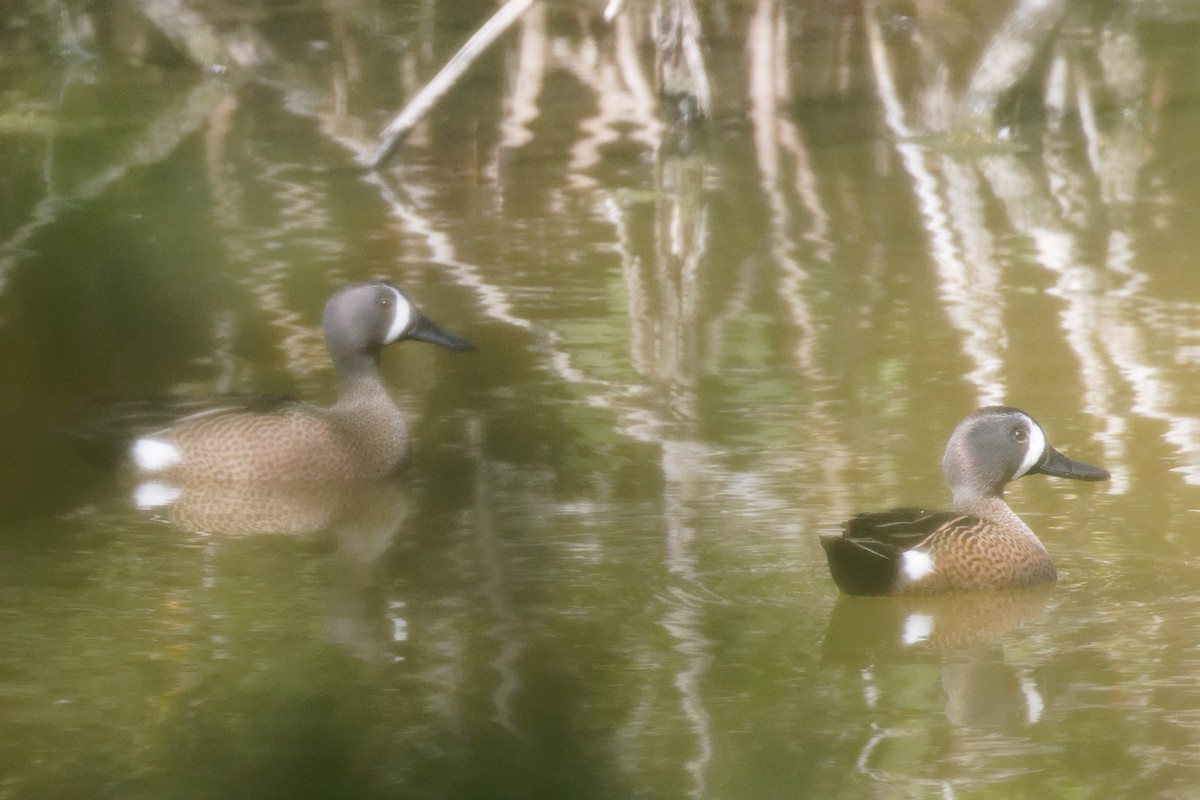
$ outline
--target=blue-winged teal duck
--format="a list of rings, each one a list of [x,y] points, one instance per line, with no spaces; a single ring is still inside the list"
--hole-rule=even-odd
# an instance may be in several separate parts
[[[1107,480],[1109,472],[1068,458],[1050,446],[1039,423],[1016,408],[994,406],[979,409],[958,424],[948,442],[942,468],[953,495],[953,511],[929,511],[912,508],[861,514],[845,523],[843,533],[821,535],[833,579],[843,592],[854,595],[924,594],[973,590],[1026,587],[1056,580],[1055,564],[1035,534],[1002,499],[1006,483],[1032,473],[1089,481]]]
[[[384,387],[379,371],[379,355],[384,346],[409,338],[456,350],[474,349],[470,342],[446,331],[422,315],[404,292],[386,282],[352,284],[336,293],[325,306],[322,321],[324,337],[335,368],[338,392],[336,403],[326,408],[291,402],[268,412],[240,408],[221,408],[190,415],[167,428],[136,440],[130,456],[140,473],[184,480],[236,481],[323,481],[372,479],[393,473],[407,455],[409,442],[405,418]]]

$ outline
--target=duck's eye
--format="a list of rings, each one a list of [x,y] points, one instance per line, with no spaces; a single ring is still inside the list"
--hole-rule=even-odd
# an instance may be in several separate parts
[[[389,297],[384,296],[379,298],[379,306],[382,308],[390,308],[393,304],[393,300]]]
[[[1013,436],[1016,442],[1022,444],[1026,444],[1029,440],[1029,432],[1023,428],[1015,428],[1013,431]]]

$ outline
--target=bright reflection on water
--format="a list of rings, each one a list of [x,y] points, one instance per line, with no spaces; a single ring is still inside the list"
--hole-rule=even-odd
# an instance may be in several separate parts
[[[1188,237],[1196,236],[1197,19],[1169,3],[1083,10],[1063,4],[924,3],[919,14],[874,2],[825,10],[761,1],[701,4],[716,119],[681,142],[664,125],[650,84],[649,10],[634,3],[611,27],[570,5],[536,6],[405,143],[402,165],[368,177],[355,168],[398,103],[426,81],[493,4],[417,3],[399,13],[357,6],[280,8],[233,21],[273,58],[245,72],[208,78],[148,23],[153,5],[29,8],[0,35],[0,358],[4,459],[0,460],[0,797],[1193,797],[1200,788],[1200,580],[1195,512],[1200,506],[1200,296]],[[466,355],[408,342],[384,352],[384,376],[414,420],[415,457],[400,481],[349,487],[188,487],[167,506],[141,501],[102,443],[74,436],[121,402],[280,392],[328,403],[333,379],[318,327],[321,304],[339,285],[372,276],[402,284],[431,317],[480,346]],[[855,511],[947,502],[939,456],[951,427],[976,405],[1003,401],[1030,411],[1064,453],[1113,471],[1107,485],[1027,478],[1008,497],[1048,546],[1062,577],[1049,591],[920,600],[838,598],[816,539]],[[981,55],[1026,45],[1039,55],[1014,93]],[[209,8],[214,32],[237,27]]]

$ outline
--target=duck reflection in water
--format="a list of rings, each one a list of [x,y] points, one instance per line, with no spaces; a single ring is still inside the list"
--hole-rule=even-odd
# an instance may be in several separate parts
[[[403,621],[391,618],[387,603],[380,589],[382,564],[403,530],[411,508],[410,490],[403,481],[384,479],[373,481],[315,483],[289,482],[187,482],[180,485],[169,504],[156,509],[172,527],[205,536],[211,548],[234,548],[239,537],[273,535],[332,541],[336,548],[329,558],[327,617],[331,640],[367,661],[387,661],[395,641],[394,630],[404,628]]]
[[[895,598],[886,602],[869,598],[841,597],[833,610],[822,647],[822,662],[852,669],[861,679],[863,696],[871,707],[885,711],[890,701],[901,702],[889,693],[889,677],[898,667],[919,664],[940,665],[938,672],[945,699],[945,714],[952,723],[967,726],[1011,725],[1037,721],[1045,704],[1037,682],[1006,662],[1001,637],[1041,613],[1054,593],[1051,585],[1017,590],[950,595]],[[913,677],[910,670],[896,688],[906,687]]]

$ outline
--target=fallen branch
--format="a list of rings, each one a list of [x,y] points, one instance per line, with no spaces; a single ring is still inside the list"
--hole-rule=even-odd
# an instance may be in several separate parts
[[[380,136],[381,144],[372,157],[369,165],[372,170],[377,169],[390,158],[411,130],[449,89],[453,87],[473,62],[502,34],[538,0],[508,0],[463,46],[425,87],[415,96],[384,130]]]

